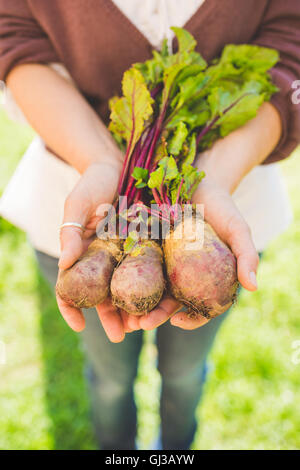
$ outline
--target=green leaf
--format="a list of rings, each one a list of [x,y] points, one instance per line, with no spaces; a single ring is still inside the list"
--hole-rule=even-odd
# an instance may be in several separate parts
[[[256,116],[259,108],[264,100],[264,95],[247,95],[240,100],[232,109],[222,116],[218,122],[218,124],[220,127],[220,135],[224,137],[234,130],[243,125],[248,121]]]
[[[198,185],[201,181],[205,175],[204,172],[200,172],[195,168],[187,164],[183,164],[181,173],[177,175],[176,179],[170,182],[168,189],[172,204],[174,205],[177,201],[179,193],[179,201],[183,203],[191,200],[193,194],[197,188]]]
[[[147,186],[147,183],[145,182],[137,182],[135,185],[136,188],[141,189]]]
[[[202,90],[203,90],[209,79],[205,74],[201,72],[197,75],[188,77],[184,80],[180,79],[179,87],[180,89],[175,98],[172,102],[172,106],[175,110],[181,107],[188,101]]]
[[[135,167],[132,174],[133,178],[137,180],[142,179],[140,180],[147,181],[149,171],[146,169],[138,167]]]
[[[177,165],[175,159],[171,156],[162,159],[159,163],[160,168],[163,168],[164,174],[164,181],[170,181],[175,178],[176,178],[179,172],[178,171]]]
[[[186,139],[188,134],[188,130],[184,122],[180,122],[176,129],[174,134],[172,138],[170,140],[168,146],[168,150],[171,154],[175,155],[179,155],[179,154]]]
[[[146,169],[138,167],[135,167],[132,174],[132,177],[138,181],[135,183],[135,187],[136,187],[139,189],[141,189],[147,186],[147,183],[149,171]]]
[[[180,54],[185,53],[191,53],[195,48],[197,44],[197,43],[193,36],[186,30],[182,28],[176,27],[171,27],[171,29],[175,34],[177,38],[179,47],[179,52]]]
[[[180,73],[178,77],[178,84],[182,83],[183,82],[188,78],[198,76],[203,70],[206,66],[206,62],[204,66],[204,67],[201,65],[192,63],[191,65],[187,65]]]
[[[154,161],[157,162],[158,162],[163,159],[163,158],[168,156],[167,145],[167,141],[165,137],[163,136],[159,144],[156,149]]]
[[[197,169],[190,165],[184,164],[182,168],[182,174],[184,179],[184,183],[182,189],[182,194],[183,200],[187,201],[191,199],[193,194],[197,188],[199,184],[205,175],[203,171],[199,172]]]
[[[163,105],[165,105],[171,94],[174,89],[175,80],[179,72],[185,67],[185,63],[177,63],[165,69],[163,76],[164,87],[162,97]]]
[[[169,129],[174,129],[182,122],[186,123],[189,127],[190,131],[205,124],[210,120],[211,113],[207,104],[205,100],[201,100],[203,101],[199,105],[198,110],[196,106],[195,109],[191,108],[187,106],[180,109],[168,123],[166,127]]]
[[[211,110],[212,117],[214,117],[222,114],[224,110],[230,106],[233,102],[235,97],[228,91],[223,89],[224,88],[217,87],[219,88],[213,88],[207,99],[209,105]]]
[[[169,188],[169,192],[171,200],[172,205],[175,205],[177,201],[177,198],[179,190],[179,186],[182,178],[179,175],[176,180],[173,180],[170,184]],[[182,192],[181,190],[180,194]]]
[[[206,69],[207,65],[207,63],[202,56],[198,52],[192,51],[189,55],[190,63],[196,65],[200,66],[202,71],[203,70]]]
[[[169,56],[168,43],[167,39],[165,38],[163,41],[161,49],[161,55],[162,57],[166,57]]]
[[[159,167],[155,171],[150,174],[150,177],[148,182],[148,186],[150,189],[157,188],[159,189],[164,182],[169,182],[177,177],[179,173],[175,159],[171,156],[165,157],[159,161]]]
[[[159,188],[160,188],[161,185],[163,181],[164,175],[164,169],[161,167],[158,168],[150,174],[150,177],[148,181],[148,186],[150,189]]]
[[[143,75],[146,84],[150,84],[155,85],[161,81],[164,68],[163,65],[162,60],[158,61],[155,59],[150,59],[142,63],[136,63],[132,66]]]
[[[139,239],[139,236],[137,232],[135,231],[131,231],[133,232],[130,232],[127,238],[124,243],[124,251],[126,254],[130,253],[137,247]]]
[[[183,164],[188,165],[192,165],[195,159],[196,155],[197,148],[196,147],[196,135],[194,132],[191,137],[189,143],[189,148],[188,152],[183,161]]]
[[[224,47],[220,61],[221,64],[224,64],[225,62],[230,63],[238,70],[247,68],[264,73],[274,66],[279,60],[279,54],[276,50],[259,46],[253,45],[230,45],[230,44]]]
[[[124,73],[122,84],[123,92],[123,97],[111,102],[111,120],[109,128],[112,133],[126,140],[128,148],[128,154],[130,155],[144,128],[145,121],[149,119],[153,112],[152,107],[153,101],[146,85],[143,75],[136,68],[132,68]]]
[[[118,102],[119,98],[118,96],[112,96],[114,97],[110,98],[108,102],[109,110],[112,111],[112,110],[117,102]]]

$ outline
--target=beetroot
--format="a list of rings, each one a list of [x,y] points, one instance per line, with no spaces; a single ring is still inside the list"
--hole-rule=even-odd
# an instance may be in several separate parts
[[[161,249],[157,243],[151,240],[142,242],[141,246],[126,256],[119,266],[115,270],[111,282],[111,292],[113,303],[118,307],[133,315],[142,315],[153,310],[160,300],[164,290],[164,279],[162,265],[162,253]]]
[[[197,241],[183,237],[176,240],[177,232],[181,229],[180,225],[170,234],[170,238],[164,241],[164,254],[170,290],[174,297],[188,307],[191,314],[200,314],[209,319],[217,316],[225,312],[233,303],[235,299],[238,286],[236,267],[236,260],[233,254],[230,250],[217,236],[209,224],[204,222],[204,240]],[[184,227],[188,234],[194,219],[191,217],[184,221]]]
[[[92,242],[87,251],[72,267],[59,273],[56,288],[57,294],[70,305],[80,308],[90,308],[104,301],[109,293],[110,282],[115,266],[121,257],[120,240],[111,240],[109,241],[98,239]]]

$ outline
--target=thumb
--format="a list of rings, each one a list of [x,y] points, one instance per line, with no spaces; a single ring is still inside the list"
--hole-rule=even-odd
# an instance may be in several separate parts
[[[256,250],[251,236],[251,232],[247,224],[241,217],[237,217],[235,221],[232,221],[231,227],[230,227],[227,241],[231,248],[237,259],[237,263],[238,277],[240,282],[244,288],[250,291],[254,291],[257,289],[256,274],[259,261],[259,257]]]
[[[60,269],[65,270],[72,266],[75,263],[82,253],[84,248],[83,243],[83,231],[81,228],[72,226],[61,227],[60,235],[61,253],[58,265]],[[78,223],[84,226],[86,221],[86,214],[80,209],[80,205],[71,199],[67,199],[65,206],[63,223]]]
[[[75,262],[79,258],[83,251],[82,231],[78,228],[74,227],[65,227],[61,229],[61,234],[60,238],[61,242],[61,253],[58,265],[60,269],[65,270],[72,266]]]

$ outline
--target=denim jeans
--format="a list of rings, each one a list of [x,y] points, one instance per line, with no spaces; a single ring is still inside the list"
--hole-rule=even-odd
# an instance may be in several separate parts
[[[134,398],[133,387],[137,372],[138,361],[143,341],[143,332],[139,331],[128,334],[122,343],[114,344],[108,340],[99,320],[95,309],[90,309],[86,315],[86,328],[81,335],[87,359],[89,388],[91,399],[93,419],[97,436],[102,449],[115,450],[134,449],[136,432],[136,409]],[[204,326],[193,331],[186,331],[172,326],[168,322],[158,328],[156,336],[158,352],[158,368],[162,379],[161,402],[161,424],[163,449],[178,450],[188,449],[193,440],[196,429],[195,411],[201,396],[205,375],[206,359],[218,331],[228,312],[212,320]],[[55,285],[57,274],[57,259],[40,252],[35,252],[42,272],[51,285]]]

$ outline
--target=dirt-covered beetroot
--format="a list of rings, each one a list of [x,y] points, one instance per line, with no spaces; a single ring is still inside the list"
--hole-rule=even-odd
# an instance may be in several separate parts
[[[104,301],[108,295],[111,278],[115,267],[117,263],[121,258],[121,245],[119,240],[108,240],[97,239],[90,244],[86,252],[72,267],[67,270],[60,272],[57,282],[56,289],[59,296],[70,305],[80,308],[90,308]]]
[[[200,314],[208,318],[213,318],[225,312],[233,303],[235,299],[238,285],[235,257],[231,251],[217,236],[209,224],[203,222],[203,239],[198,241],[192,236],[185,236],[193,233],[194,226],[192,226],[194,217],[189,217],[184,223],[185,232],[180,239],[178,232],[182,230],[179,224],[173,233],[164,242],[164,254],[170,290],[175,298],[187,306],[191,314]]]
[[[111,292],[113,303],[118,307],[123,309],[128,313],[139,316],[148,313],[157,305],[161,298],[165,287],[162,262],[162,250],[156,242],[148,240],[143,242],[139,248],[126,256],[119,266],[115,270],[111,282]]]

